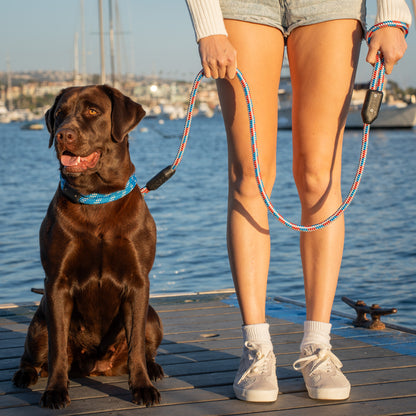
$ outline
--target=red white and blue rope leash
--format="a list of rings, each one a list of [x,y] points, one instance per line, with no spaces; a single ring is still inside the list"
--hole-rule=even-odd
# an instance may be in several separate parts
[[[370,84],[365,101],[363,105],[362,115],[363,119],[363,131],[359,163],[353,183],[348,194],[340,206],[333,214],[323,221],[313,225],[307,226],[296,224],[287,220],[275,209],[268,196],[265,190],[261,175],[258,154],[256,127],[254,112],[249,87],[241,72],[237,68],[237,76],[244,91],[249,119],[251,144],[252,148],[253,162],[257,184],[261,195],[268,209],[281,223],[294,230],[302,232],[309,232],[321,229],[336,220],[346,209],[350,204],[356,193],[361,180],[367,156],[370,125],[377,116],[382,99],[382,92],[384,85],[385,68],[383,58],[378,55],[376,63],[374,67]],[[189,135],[197,92],[204,74],[202,69],[197,75],[192,86],[188,108],[182,139],[174,162],[149,181],[144,188],[140,188],[142,193],[146,193],[157,188],[172,176],[175,172],[182,159]],[[368,31],[366,39],[369,44],[372,34],[381,28],[389,26],[397,27],[403,30],[407,36],[408,31],[408,27],[405,23],[397,21],[385,21],[374,26]]]

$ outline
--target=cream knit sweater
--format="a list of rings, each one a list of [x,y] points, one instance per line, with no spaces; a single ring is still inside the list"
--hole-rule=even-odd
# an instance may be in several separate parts
[[[227,35],[219,2],[219,0],[186,0],[192,20],[197,41],[204,37],[221,34]],[[410,26],[412,20],[411,13],[405,1],[406,0],[377,0],[377,14],[375,24],[389,20],[397,20],[406,23]]]

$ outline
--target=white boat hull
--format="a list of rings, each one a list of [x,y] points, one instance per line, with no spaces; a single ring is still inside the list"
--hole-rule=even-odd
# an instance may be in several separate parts
[[[387,106],[382,104],[379,114],[376,120],[371,124],[371,128],[413,128],[416,124],[416,104],[411,104],[405,107]],[[361,108],[354,110],[350,110],[347,120],[346,127],[348,129],[361,129],[363,126],[363,122],[361,116]],[[279,109],[279,128],[284,129],[291,129],[291,108],[286,108],[284,109]]]

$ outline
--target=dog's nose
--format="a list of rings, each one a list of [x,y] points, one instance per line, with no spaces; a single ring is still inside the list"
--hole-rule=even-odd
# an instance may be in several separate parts
[[[59,141],[67,143],[70,143],[76,140],[76,134],[73,130],[65,128],[66,129],[60,129],[56,134],[56,139]]]

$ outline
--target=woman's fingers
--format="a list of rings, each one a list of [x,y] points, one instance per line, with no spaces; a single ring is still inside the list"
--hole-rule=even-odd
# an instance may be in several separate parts
[[[231,79],[235,77],[237,64],[237,56],[236,51],[229,41],[227,37],[223,35],[214,35],[203,38],[199,41],[199,51],[204,72],[204,75],[209,78],[211,77],[215,79],[227,77]]]
[[[404,32],[400,28],[392,27],[385,27],[374,32],[370,41],[368,53],[366,58],[367,62],[373,65],[376,63],[378,51],[379,51],[384,59],[385,70],[387,74],[391,73],[395,64],[402,58],[407,48]]]

